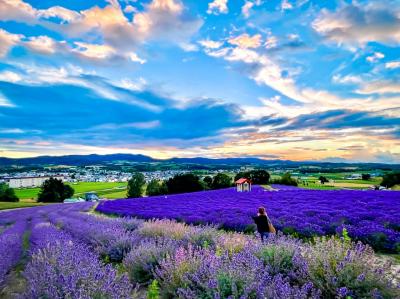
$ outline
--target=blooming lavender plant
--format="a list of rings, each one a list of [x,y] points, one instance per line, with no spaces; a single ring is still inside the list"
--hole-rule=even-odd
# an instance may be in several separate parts
[[[27,298],[130,298],[132,288],[126,275],[118,275],[111,265],[104,265],[100,262],[95,254],[91,251],[85,245],[74,239],[68,234],[60,231],[50,224],[42,223],[35,226],[32,231],[32,237],[34,241],[34,245],[32,249],[32,257],[25,270],[24,275],[28,283],[28,288],[24,296]]]
[[[299,188],[276,191],[268,191],[259,186],[253,186],[252,192],[238,192],[233,188],[173,195],[131,199],[127,199],[101,202],[97,207],[97,211],[108,214],[115,214],[123,216],[134,216],[145,219],[162,218],[176,219],[187,223],[198,224],[214,224],[224,228],[242,231],[251,230],[253,222],[251,218],[257,207],[261,205],[265,206],[271,219],[278,230],[301,237],[310,238],[319,235],[331,235],[340,234],[345,226],[351,238],[369,244],[378,250],[393,252],[400,249],[400,217],[395,216],[400,214],[400,192],[393,191],[381,192],[377,191],[335,190],[330,191],[322,190],[304,190]]]
[[[0,236],[0,285],[2,284],[8,271],[17,263],[20,258],[22,253],[22,249],[23,235],[27,227],[27,220],[23,217],[17,220],[17,221],[4,231]]]

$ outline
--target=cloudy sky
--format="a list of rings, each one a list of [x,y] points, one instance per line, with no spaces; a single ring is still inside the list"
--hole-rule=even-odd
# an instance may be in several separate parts
[[[0,156],[19,157],[25,156],[100,153],[140,153],[160,158],[197,156],[224,157],[254,156],[269,159],[344,161],[400,162],[400,1],[234,0],[153,0],[149,1],[131,0],[87,1],[53,0],[0,0]]]

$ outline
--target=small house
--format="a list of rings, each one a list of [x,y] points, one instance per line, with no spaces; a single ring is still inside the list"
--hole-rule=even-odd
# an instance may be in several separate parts
[[[241,178],[235,182],[237,188],[237,192],[240,192],[251,191],[251,184],[252,184],[251,180],[250,180],[246,178]]]

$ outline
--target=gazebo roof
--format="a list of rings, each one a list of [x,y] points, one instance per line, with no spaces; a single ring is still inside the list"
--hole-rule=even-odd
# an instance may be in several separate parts
[[[242,184],[246,182],[248,183],[252,183],[250,182],[252,181],[246,178],[241,178],[239,179],[234,183],[238,184]]]

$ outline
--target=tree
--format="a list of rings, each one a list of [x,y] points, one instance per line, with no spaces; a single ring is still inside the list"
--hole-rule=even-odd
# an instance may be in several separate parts
[[[141,197],[143,192],[143,188],[146,182],[145,179],[144,175],[141,173],[134,173],[131,178],[128,182],[127,187],[127,197],[130,198]]]
[[[329,181],[325,176],[321,176],[320,175],[319,180],[321,183],[322,184],[329,182]]]
[[[189,173],[187,174],[180,174],[176,175],[172,178],[171,178],[167,181],[168,193],[172,194],[190,192],[200,191],[204,189],[202,182],[200,182],[199,177],[193,174]]]
[[[206,189],[211,189],[212,187],[213,178],[211,176],[207,176],[203,178],[203,181],[205,185]]]
[[[274,183],[278,184],[294,186],[298,186],[297,180],[291,177],[291,174],[288,172],[287,171],[280,179],[276,179],[275,178]]]
[[[384,175],[382,181],[380,185],[385,187],[390,188],[394,186],[395,185],[400,184],[400,172],[398,173],[389,173]]]
[[[67,198],[68,198],[72,197],[74,193],[74,189],[70,186],[63,183],[62,180],[57,179],[53,178],[51,178],[47,180],[42,184],[41,189],[38,195],[38,202],[62,202]]]
[[[371,179],[371,175],[367,173],[368,174],[362,174],[362,180],[370,180]]]
[[[0,201],[5,202],[18,202],[19,200],[19,199],[15,194],[14,189],[10,188],[6,183],[0,183]]]
[[[166,183],[163,181],[159,181],[155,179],[152,179],[147,186],[146,190],[146,194],[149,196],[153,196],[166,194],[168,193],[168,189]]]
[[[227,188],[232,186],[232,178],[226,174],[222,173],[219,173],[215,176],[214,177],[212,183],[212,189],[216,189]]]
[[[253,184],[268,184],[270,178],[270,174],[267,171],[263,170],[259,169],[261,170],[253,170],[245,172],[240,172],[237,174],[236,175],[234,180],[236,181],[241,178],[247,178],[251,180]]]

